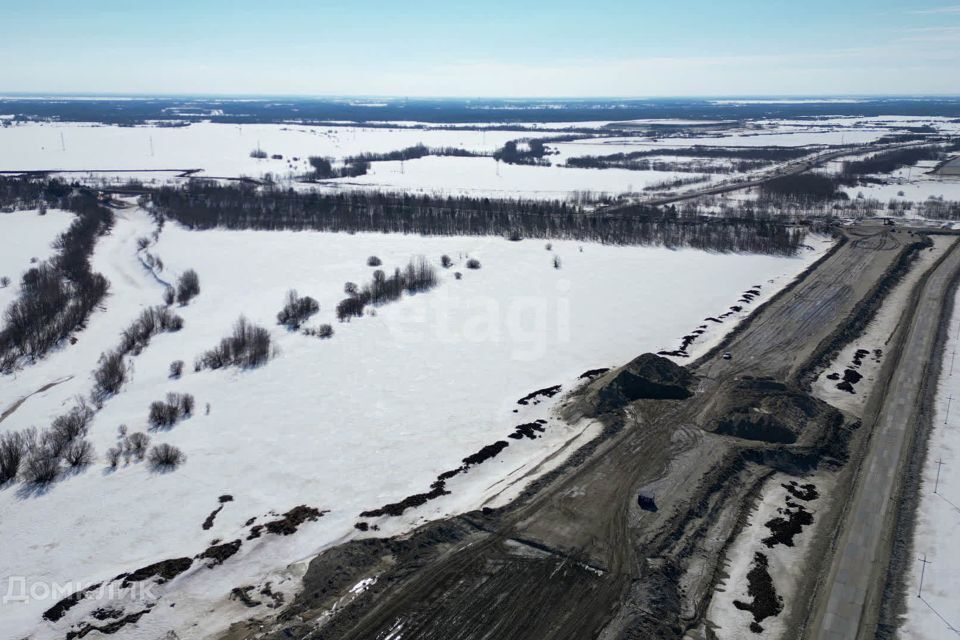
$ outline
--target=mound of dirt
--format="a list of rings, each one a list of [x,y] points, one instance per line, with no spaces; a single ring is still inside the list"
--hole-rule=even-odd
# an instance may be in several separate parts
[[[801,391],[793,389],[778,381],[762,379],[740,379],[725,395],[725,400],[706,423],[705,428],[712,432],[744,439],[779,444],[793,444],[805,433],[815,434],[827,425],[833,413],[829,406]]]
[[[670,360],[648,352],[636,358],[626,365],[608,374],[598,381],[600,386],[597,392],[597,413],[615,411],[634,401],[642,399],[686,399],[692,395],[690,388],[695,380],[694,376],[685,368],[676,364]]]

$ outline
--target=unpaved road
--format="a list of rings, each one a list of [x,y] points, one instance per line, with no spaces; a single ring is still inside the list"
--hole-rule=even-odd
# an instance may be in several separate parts
[[[869,451],[860,471],[856,488],[817,613],[810,637],[826,640],[846,640],[874,638],[876,631],[877,619],[893,542],[892,537],[899,482],[913,434],[918,428],[925,384],[930,381],[928,366],[937,359],[934,350],[943,314],[949,312],[944,305],[960,268],[960,251],[955,246],[922,283],[915,295],[900,347],[894,354],[896,361],[887,365],[892,368],[891,377],[875,391],[881,398],[865,418],[865,424],[872,432]]]
[[[778,444],[719,435],[704,429],[728,405],[737,385],[760,377],[797,393],[799,376],[829,347],[838,327],[858,314],[916,237],[903,230],[868,225],[846,231],[847,240],[801,280],[755,312],[749,323],[723,346],[735,356],[724,361],[717,352],[690,367],[700,377],[696,395],[686,401],[639,401],[633,417],[611,431],[585,458],[548,477],[517,502],[499,512],[454,519],[448,528],[461,531],[440,541],[429,525],[409,543],[418,550],[415,559],[393,558],[374,589],[320,627],[315,620],[321,610],[314,603],[293,608],[283,616],[303,626],[277,628],[275,637],[430,640],[636,638],[710,637],[702,628],[705,605],[721,570],[719,562],[754,488],[776,468],[802,472],[817,460],[844,455],[846,430],[808,427],[793,444]],[[639,488],[656,486],[657,512],[640,511],[635,501]],[[321,573],[319,583],[306,585],[305,593],[330,581]],[[368,553],[389,557],[391,552],[386,548]]]

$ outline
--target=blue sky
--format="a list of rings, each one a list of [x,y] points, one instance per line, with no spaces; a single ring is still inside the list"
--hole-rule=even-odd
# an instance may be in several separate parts
[[[37,2],[0,1],[0,57],[0,92],[65,92],[449,96],[629,96],[875,94],[960,94],[960,5],[957,1],[831,0],[674,0],[670,2],[603,0],[448,2],[411,0],[407,2],[258,0],[143,2],[139,0],[41,0]]]

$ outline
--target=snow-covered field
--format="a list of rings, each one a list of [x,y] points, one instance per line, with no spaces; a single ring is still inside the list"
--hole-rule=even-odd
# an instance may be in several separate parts
[[[592,198],[638,192],[645,187],[684,178],[695,177],[699,174],[661,171],[634,171],[622,169],[587,169],[552,166],[515,165],[496,162],[493,158],[430,157],[404,162],[374,162],[369,174],[359,177],[324,181],[323,187],[345,189],[358,188],[421,193],[532,199],[577,199],[578,195],[589,194]],[[722,176],[710,176],[712,180]]]
[[[826,241],[797,258],[721,254],[555,241],[548,253],[543,241],[306,232],[186,231],[169,222],[150,251],[167,265],[161,279],[193,267],[200,275],[202,293],[186,307],[176,309],[186,323],[179,333],[158,335],[140,356],[131,357],[132,379],[95,416],[89,437],[100,457],[87,471],[64,478],[40,495],[18,485],[0,488],[0,576],[23,580],[35,597],[3,604],[3,637],[61,638],[71,621],[106,603],[88,598],[57,624],[40,621],[40,614],[57,600],[38,587],[67,584],[71,591],[162,560],[198,554],[214,541],[245,540],[238,554],[212,570],[199,565],[141,598],[162,604],[112,637],[156,639],[174,628],[181,638],[200,637],[250,613],[228,595],[233,587],[270,581],[276,590],[289,592],[306,560],[330,545],[357,535],[358,514],[427,490],[439,473],[460,466],[462,458],[510,434],[518,423],[548,420],[541,438],[515,440],[499,455],[448,482],[451,494],[395,517],[365,518],[384,535],[404,531],[424,520],[471,509],[517,489],[509,484],[551,454],[596,433],[591,423],[566,424],[550,413],[560,396],[536,405],[518,406],[517,400],[534,390],[560,383],[568,392],[584,370],[620,364],[642,352],[674,347],[686,330],[733,303],[745,289],[762,282],[762,299],[771,295],[827,250]],[[91,390],[91,370],[143,307],[160,304],[162,285],[139,263],[136,242],[155,228],[146,213],[132,207],[119,212],[114,232],[99,240],[91,265],[111,281],[111,295],[72,344],[2,381],[0,409],[25,401],[0,424],[0,431],[45,426]],[[337,324],[332,315],[346,281],[365,283],[372,277],[367,256],[378,255],[388,270],[422,254],[436,266],[444,253],[456,262],[433,291],[403,298],[349,323]],[[118,425],[145,432],[148,405],[171,391],[192,393],[198,405],[194,415],[168,430],[149,433],[154,443],[173,443],[187,454],[186,463],[171,473],[152,473],[143,462],[108,471],[102,455],[117,442]],[[279,353],[267,364],[255,370],[192,371],[194,357],[217,344],[240,314],[268,328]],[[336,331],[330,341],[312,338],[280,328],[274,319],[289,288],[317,298],[322,309],[307,325],[330,322]],[[251,517],[260,523],[301,504],[330,511],[293,535],[246,539]],[[232,496],[207,531],[200,527],[223,494]],[[179,358],[187,363],[182,380],[168,379],[168,364]],[[692,345],[693,356],[719,338],[719,333]],[[462,269],[467,255],[481,260],[480,270]],[[142,609],[144,600],[122,604],[128,613]],[[560,255],[562,269],[553,268],[552,255]]]
[[[9,286],[0,286],[0,312],[19,295],[21,275],[30,268],[32,260],[43,261],[53,253],[52,243],[70,224],[74,217],[71,213],[59,210],[50,210],[44,215],[38,215],[38,211],[18,211],[10,213],[0,212],[0,243],[2,247],[0,254],[0,277],[10,278]]]
[[[935,640],[960,637],[960,554],[956,542],[960,532],[960,388],[960,364],[954,360],[960,337],[960,296],[957,296],[950,323],[948,337],[942,357],[941,370],[933,422],[934,427],[928,441],[928,448],[921,486],[916,528],[912,544],[912,565],[906,581],[907,612],[903,618],[899,637],[912,640]],[[924,558],[930,563],[925,565],[922,592],[920,586],[922,562]]]
[[[337,158],[368,152],[386,152],[421,144],[432,147],[455,147],[476,151],[493,151],[511,139],[552,134],[527,131],[476,131],[401,129],[266,124],[240,125],[198,123],[182,127],[140,126],[128,127],[75,123],[27,123],[0,128],[0,170],[79,170],[83,171],[201,169],[200,176],[257,177],[269,173],[282,177],[290,173],[303,174],[310,170],[307,160],[308,156],[326,156]],[[264,159],[250,158],[250,152],[259,148],[269,155]],[[274,154],[283,155],[282,160],[271,159]]]

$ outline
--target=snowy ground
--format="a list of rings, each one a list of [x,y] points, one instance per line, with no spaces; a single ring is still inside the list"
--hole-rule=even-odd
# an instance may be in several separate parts
[[[622,169],[585,169],[554,166],[512,165],[498,162],[491,158],[430,157],[404,162],[374,162],[369,173],[361,177],[332,180],[323,182],[324,187],[373,189],[422,193],[533,199],[565,200],[588,194],[593,198],[637,192],[645,187],[684,178],[697,177],[692,173],[651,171],[634,171]],[[709,176],[714,180],[726,176]]]
[[[74,218],[73,214],[59,210],[50,210],[41,217],[37,211],[18,211],[10,213],[0,212],[0,242],[2,246],[0,253],[0,277],[8,277],[12,283],[7,287],[0,286],[0,313],[19,295],[21,275],[30,268],[32,260],[43,261],[53,253],[52,243],[60,233],[66,230]]]
[[[139,126],[125,127],[75,123],[29,123],[0,128],[0,170],[71,170],[94,171],[153,169],[202,169],[201,175],[226,177],[301,174],[309,171],[308,156],[328,156],[336,158],[367,152],[386,152],[421,144],[433,147],[455,147],[477,151],[493,151],[511,139],[550,134],[525,131],[463,131],[263,124],[259,125],[237,125],[199,123],[184,127]],[[258,148],[270,155],[283,155],[281,160],[250,158],[249,153]]]
[[[922,478],[916,529],[913,539],[913,561],[906,583],[907,614],[903,617],[899,637],[912,640],[935,640],[960,637],[960,554],[956,542],[960,532],[960,410],[960,363],[955,363],[955,356],[960,340],[960,296],[957,295],[941,365],[942,371],[939,383],[933,422],[934,428],[928,442],[928,451]],[[931,564],[925,564],[922,593],[919,588],[923,557]]]
[[[223,231],[189,232],[169,223],[150,252],[164,259],[164,278],[191,267],[200,273],[202,292],[189,306],[177,309],[186,322],[180,333],[159,335],[133,363],[132,380],[97,413],[89,436],[101,458],[88,471],[60,480],[45,494],[26,493],[19,484],[0,489],[0,576],[23,577],[28,585],[69,585],[76,589],[161,560],[200,553],[215,539],[246,538],[248,520],[303,504],[330,511],[294,535],[245,540],[239,554],[213,570],[197,566],[149,595],[164,604],[113,637],[154,639],[175,628],[182,637],[200,637],[250,613],[241,603],[227,600],[231,587],[272,581],[275,589],[289,591],[307,559],[330,545],[356,535],[357,514],[426,490],[440,472],[458,467],[462,458],[508,435],[517,424],[540,418],[549,421],[540,439],[511,440],[503,453],[447,483],[452,494],[393,518],[366,519],[389,535],[423,521],[505,499],[519,489],[513,482],[554,452],[568,453],[597,430],[591,423],[565,425],[550,412],[560,398],[523,408],[516,401],[533,390],[560,383],[568,392],[584,370],[619,364],[644,351],[674,348],[685,331],[733,303],[744,290],[761,281],[768,297],[822,254],[826,243],[796,259],[556,242],[549,253],[540,240],[514,243],[498,238],[429,238],[393,235]],[[137,261],[136,239],[153,231],[147,215],[130,208],[120,213],[114,232],[99,241],[92,264],[111,281],[111,295],[73,344],[4,381],[0,394],[2,409],[27,398],[0,426],[4,430],[46,425],[91,389],[91,369],[143,307],[160,303],[162,287]],[[377,254],[388,269],[420,254],[436,264],[445,252],[457,262],[434,291],[403,299],[344,325],[331,321],[345,281],[366,282],[372,275],[365,258]],[[117,426],[145,431],[148,405],[171,390],[195,395],[197,414],[169,430],[150,433],[154,443],[171,442],[186,452],[187,462],[173,473],[157,474],[136,463],[107,472],[102,454],[117,442]],[[256,371],[193,371],[190,362],[225,335],[241,312],[269,329],[280,353]],[[36,597],[4,604],[4,636],[61,639],[67,624],[104,602],[84,602],[58,624],[38,622],[56,598]],[[286,332],[274,322],[288,288],[318,298],[322,311],[308,323],[332,322],[336,334],[328,341]],[[232,496],[207,532],[200,525],[225,493]],[[188,362],[182,380],[169,380],[166,370],[174,358]],[[479,271],[461,269],[466,255],[480,259]],[[693,356],[709,346],[718,334],[693,345]],[[553,269],[552,254],[562,257],[562,269]]]
[[[825,509],[830,489],[836,483],[833,474],[822,472],[808,477],[797,477],[779,473],[774,474],[765,482],[758,501],[748,516],[748,523],[726,553],[725,565],[726,578],[718,584],[710,603],[706,617],[718,640],[741,640],[748,638],[790,640],[795,630],[786,627],[798,584],[804,578],[805,558],[817,533],[818,513]],[[751,612],[734,607],[734,601],[750,602],[747,575],[753,566],[755,553],[764,553],[769,563],[768,570],[777,593],[783,600],[783,610],[777,615],[761,621],[762,632],[751,631],[749,624],[755,620]],[[788,503],[801,506],[813,515],[813,523],[802,527],[790,545],[763,542],[773,534],[767,523],[776,518],[784,518]],[[805,501],[791,496],[783,485],[794,481],[800,485],[813,484],[818,495],[814,500]]]

